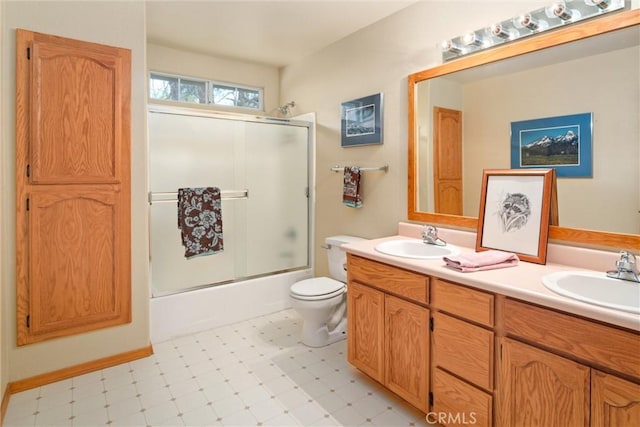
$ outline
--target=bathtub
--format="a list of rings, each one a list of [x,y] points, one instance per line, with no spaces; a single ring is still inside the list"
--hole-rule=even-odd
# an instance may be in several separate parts
[[[150,331],[152,343],[159,343],[179,336],[199,332],[290,308],[289,291],[290,286],[297,281],[313,277],[311,269],[276,274],[232,283],[218,285],[169,295],[150,298]]]

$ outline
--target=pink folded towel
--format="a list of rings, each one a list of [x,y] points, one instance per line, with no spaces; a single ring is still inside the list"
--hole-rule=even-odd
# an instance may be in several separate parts
[[[516,254],[512,253],[495,250],[472,253],[463,253],[455,256],[443,257],[447,267],[454,269],[461,272],[470,272],[510,267],[518,264],[519,260]]]

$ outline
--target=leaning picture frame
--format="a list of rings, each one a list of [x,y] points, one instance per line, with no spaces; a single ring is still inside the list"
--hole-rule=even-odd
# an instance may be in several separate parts
[[[498,170],[484,170],[483,175],[476,245],[476,251],[492,249],[516,253],[520,260],[541,264],[546,264],[549,223],[557,223],[556,178],[555,169],[500,169]]]
[[[382,93],[372,95],[344,102],[341,105],[341,147],[350,147],[383,143],[383,97]]]

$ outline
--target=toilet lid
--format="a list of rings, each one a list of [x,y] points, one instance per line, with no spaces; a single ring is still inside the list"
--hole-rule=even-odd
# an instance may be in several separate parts
[[[290,289],[291,293],[300,296],[305,297],[322,296],[336,293],[344,288],[345,284],[336,280],[325,277],[321,277],[317,278],[313,278],[300,281],[293,284]]]

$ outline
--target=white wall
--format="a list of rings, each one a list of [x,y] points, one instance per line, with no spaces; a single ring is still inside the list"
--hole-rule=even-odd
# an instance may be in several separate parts
[[[298,112],[317,111],[316,244],[318,250],[325,237],[334,234],[349,234],[369,238],[395,234],[398,222],[407,218],[407,76],[412,73],[441,64],[439,45],[441,41],[545,5],[548,1],[421,1],[386,19],[368,27],[297,63],[284,68],[281,74],[281,99],[295,99]],[[340,148],[340,106],[342,102],[380,92],[384,92],[384,145]],[[351,164],[365,166],[375,166],[389,163],[389,173],[365,172],[362,185],[363,207],[359,209],[348,208],[341,204],[342,180],[341,174],[330,172],[329,168],[336,164]],[[316,274],[327,274],[325,252],[316,250]]]
[[[147,183],[146,129],[145,13],[143,2],[23,1],[4,2],[2,37],[2,168],[2,254],[2,309],[4,317],[2,347],[9,359],[3,364],[8,370],[6,379],[14,381],[128,351],[149,346],[148,293],[148,227],[146,193]],[[132,49],[131,157],[132,163],[132,299],[133,321],[129,324],[20,347],[16,347],[15,303],[15,218],[10,213],[15,211],[15,137],[13,124],[15,120],[15,28],[22,28],[34,31]]]
[[[279,105],[279,71],[276,67],[210,56],[149,43],[147,47],[147,64],[148,70],[195,77],[264,88],[264,109],[266,113],[273,112]],[[224,107],[210,107],[214,109],[224,110]],[[249,109],[250,113],[255,111]]]

